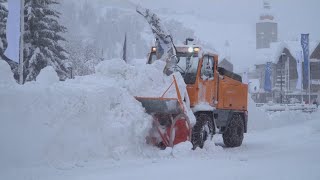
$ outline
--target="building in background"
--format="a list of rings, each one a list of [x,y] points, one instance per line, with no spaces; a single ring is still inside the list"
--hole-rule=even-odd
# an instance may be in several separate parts
[[[314,50],[313,53],[311,50],[310,63],[311,81],[311,91],[314,92],[319,92],[318,94],[320,94],[320,44],[319,42],[318,44]]]
[[[254,101],[258,103],[265,103],[271,101],[278,103],[286,103],[290,101],[290,99],[297,99],[305,101],[308,99],[308,93],[307,89],[297,89],[298,74],[297,69],[297,58],[301,58],[303,62],[303,57],[297,57],[297,54],[302,53],[302,49],[300,41],[278,41],[278,25],[272,12],[270,3],[266,1],[263,1],[263,10],[259,17],[259,20],[256,24],[256,50],[255,54],[256,58],[256,63],[254,69],[248,72],[248,79],[255,82],[259,81],[259,88],[251,92]],[[317,98],[317,94],[320,94],[320,42],[309,42],[310,55],[309,60],[310,58],[311,99]],[[272,88],[271,92],[265,92],[265,81],[266,63],[271,61],[271,84]],[[303,72],[304,68],[301,67]]]
[[[265,1],[263,3],[263,11],[259,18],[259,20],[256,24],[256,49],[267,48],[271,47],[270,46],[270,43],[275,42],[277,42],[278,38],[277,22],[275,20],[274,16],[271,11],[271,6],[269,2]]]
[[[308,95],[307,93],[307,89],[303,89],[301,90],[297,89],[298,74],[297,69],[297,53],[302,52],[301,45],[299,41],[288,41],[284,42],[280,42],[270,43],[270,48],[256,49],[256,60],[255,69],[249,73],[249,79],[259,79],[260,83],[260,90],[255,93],[259,93],[259,98],[254,98],[255,102],[264,103],[270,101],[277,103],[287,103],[293,98],[301,100],[301,96],[306,100]],[[311,54],[310,59],[311,83],[311,99],[315,99],[320,91],[320,42],[309,42],[310,50]],[[266,62],[272,62],[272,74],[271,76],[272,92],[264,92]],[[257,97],[257,94],[252,96]]]

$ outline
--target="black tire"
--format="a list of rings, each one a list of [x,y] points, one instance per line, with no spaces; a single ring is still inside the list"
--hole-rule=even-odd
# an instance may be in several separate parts
[[[204,144],[204,143],[208,138],[208,136],[211,140],[214,134],[214,127],[212,119],[212,117],[206,113],[200,113],[196,114],[196,123],[193,127],[192,132],[192,136],[191,141],[193,145],[193,149],[195,149],[198,147],[203,148]]]
[[[239,114],[233,114],[232,118],[229,123],[225,131],[222,136],[223,138],[224,143],[226,147],[237,147],[241,146],[244,136],[244,122],[242,116]]]

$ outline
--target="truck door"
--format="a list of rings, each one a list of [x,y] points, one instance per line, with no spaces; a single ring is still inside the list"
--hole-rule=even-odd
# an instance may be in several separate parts
[[[212,106],[214,105],[214,90],[216,85],[215,81],[216,77],[214,77],[214,70],[215,64],[214,57],[209,55],[204,55],[206,56],[203,56],[201,68],[200,72],[199,89],[198,99],[198,103],[206,103]]]

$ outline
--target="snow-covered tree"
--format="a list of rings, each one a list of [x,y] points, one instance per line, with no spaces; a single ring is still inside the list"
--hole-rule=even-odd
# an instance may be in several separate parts
[[[60,3],[56,0],[25,0],[25,17],[24,52],[25,70],[26,76],[24,77],[26,81],[30,81],[35,80],[40,71],[45,67],[49,65],[53,67],[56,71],[61,79],[66,79],[69,74],[67,68],[64,66],[67,62],[68,54],[62,45],[65,40],[61,34],[66,32],[66,28],[59,24],[58,20],[61,14],[53,8]]]
[[[0,0],[0,55],[4,53],[4,49],[5,50],[7,46],[6,35],[6,25],[8,13],[8,11],[4,5],[7,1],[8,0]]]
[[[96,47],[96,43],[93,42],[89,40],[84,40],[80,38],[76,37],[69,37],[68,42],[69,40],[68,46],[66,46],[68,51],[70,54],[69,60],[72,62],[73,66],[73,72],[75,76],[80,76],[87,75],[91,74],[95,72],[95,66],[100,62],[103,60],[103,54],[100,49]]]
[[[123,1],[102,1],[98,3],[93,3],[89,0],[62,0],[58,10],[62,12],[61,17],[61,22],[67,27],[68,31],[65,36],[68,42],[66,46],[67,51],[70,53],[69,60],[72,61],[75,75],[85,75],[94,73],[94,66],[104,59],[122,58],[124,35],[126,32],[127,36],[127,58],[129,64],[131,59],[138,58],[136,59],[146,58],[151,46],[154,45],[154,38],[150,28],[145,20],[131,8],[128,10],[124,8],[117,8],[114,4],[120,3]],[[163,22],[172,36],[174,41],[177,45],[183,43],[187,37],[192,37],[195,39],[194,44],[199,42],[195,36],[194,31],[190,28],[175,20],[165,19]]]

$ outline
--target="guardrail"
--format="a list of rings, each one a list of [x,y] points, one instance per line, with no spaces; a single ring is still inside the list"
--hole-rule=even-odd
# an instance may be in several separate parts
[[[256,103],[256,107],[257,107],[264,110],[268,112],[286,111],[298,111],[311,113],[317,111],[318,109],[318,107],[316,105],[312,104],[311,105],[307,104],[270,104],[260,103]]]

